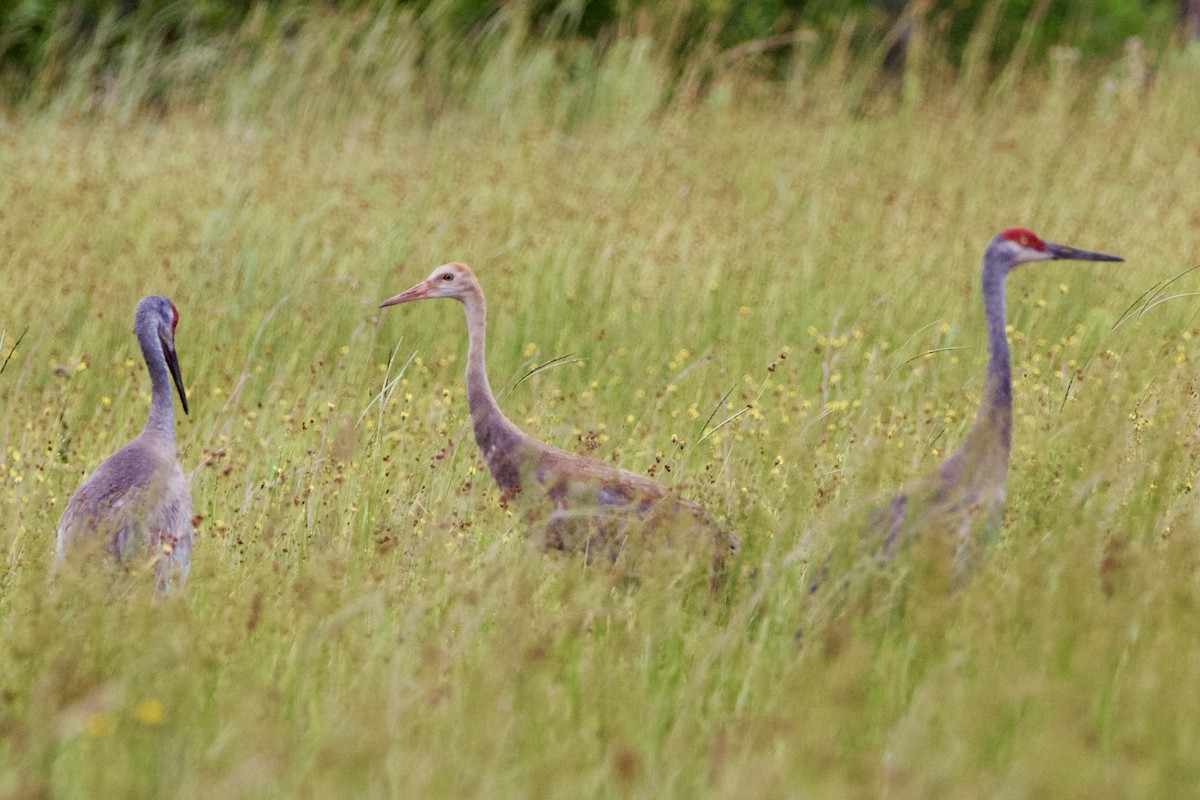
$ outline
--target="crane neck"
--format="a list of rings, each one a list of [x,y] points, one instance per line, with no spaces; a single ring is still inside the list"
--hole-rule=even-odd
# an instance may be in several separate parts
[[[972,436],[976,438],[986,432],[994,435],[1006,458],[1011,446],[1012,398],[1012,385],[1010,355],[1006,332],[1005,288],[1008,266],[986,258],[982,275],[982,289],[987,329],[988,351],[989,356],[982,400]]]
[[[462,299],[467,319],[469,344],[467,357],[466,378],[468,406],[477,442],[487,459],[490,449],[502,440],[507,441],[524,436],[503,413],[499,407],[489,382],[486,369],[486,304],[482,291],[476,287]]]
[[[151,381],[151,403],[144,434],[175,447],[175,433],[171,377],[164,357],[162,343],[157,332],[152,326],[144,325],[137,330],[138,339]]]

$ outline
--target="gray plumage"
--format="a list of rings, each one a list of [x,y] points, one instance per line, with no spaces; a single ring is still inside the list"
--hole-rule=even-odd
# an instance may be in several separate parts
[[[987,326],[989,357],[983,395],[976,421],[962,445],[932,473],[910,484],[885,507],[874,514],[873,527],[885,533],[885,550],[890,551],[912,536],[941,531],[954,539],[956,573],[963,573],[976,547],[998,531],[1004,507],[1012,423],[1012,381],[1005,315],[1005,284],[1008,273],[1020,264],[1036,261],[1055,260],[1123,261],[1119,256],[1080,250],[1043,240],[1027,228],[1009,228],[994,237],[985,252],[981,281]]]
[[[177,460],[171,382],[176,386],[185,414],[189,410],[173,342],[179,313],[169,299],[159,296],[147,296],[138,303],[134,327],[152,383],[152,397],[147,423],[140,434],[105,460],[79,487],[69,501],[57,528],[56,560],[85,561],[105,556],[122,563],[145,559],[154,561],[158,591],[164,592],[183,583],[188,577],[193,540],[192,507],[188,484]]]

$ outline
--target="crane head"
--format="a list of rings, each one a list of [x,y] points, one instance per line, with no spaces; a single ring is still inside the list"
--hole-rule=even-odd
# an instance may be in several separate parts
[[[989,246],[985,259],[989,264],[995,262],[1009,270],[1023,263],[1048,260],[1081,260],[1119,262],[1125,260],[1120,257],[1098,252],[1086,251],[1044,240],[1028,228],[1014,227],[1006,229],[997,235]]]
[[[405,291],[380,303],[381,308],[416,300],[449,297],[460,300],[479,291],[477,280],[472,270],[465,264],[457,262],[451,262],[436,268],[427,279]]]
[[[138,305],[135,318],[135,330],[141,338],[143,330],[149,331],[160,346],[164,360],[170,372],[179,396],[184,413],[188,414],[188,404],[175,347],[175,333],[179,318],[179,313],[172,301],[162,296],[153,295],[143,298]]]

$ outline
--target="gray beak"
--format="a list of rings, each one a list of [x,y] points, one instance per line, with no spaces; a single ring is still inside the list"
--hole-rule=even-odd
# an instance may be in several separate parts
[[[1123,257],[1097,252],[1082,250],[1048,241],[1044,242],[1045,250],[1058,260],[1081,260],[1115,262],[1124,262]]]

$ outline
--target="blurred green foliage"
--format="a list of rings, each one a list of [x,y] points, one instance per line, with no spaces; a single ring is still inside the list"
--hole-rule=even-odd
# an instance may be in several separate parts
[[[163,50],[234,34],[252,18],[273,23],[256,29],[286,35],[289,27],[336,14],[371,14],[386,6],[412,14],[432,47],[456,44],[472,48],[497,30],[545,40],[586,40],[602,45],[622,35],[649,36],[683,65],[698,53],[725,52],[747,43],[766,43],[767,65],[784,62],[796,40],[787,34],[811,30],[811,40],[829,43],[843,35],[852,53],[869,54],[893,43],[900,33],[913,30],[904,17],[906,0],[513,0],[299,0],[285,3],[274,0],[17,0],[0,5],[0,73],[8,96],[18,96],[66,54],[100,51],[95,70],[100,74],[111,64],[104,57],[131,41]],[[920,0],[915,3],[926,42],[935,44],[953,66],[973,57],[1002,65],[1014,52],[1039,53],[1058,43],[1076,47],[1086,56],[1115,55],[1128,37],[1138,35],[1160,41],[1172,30],[1177,4],[1171,0]]]
[[[1157,38],[1171,29],[1178,3],[1158,0],[1008,0],[999,3],[986,0],[934,0],[932,16],[946,25],[946,39],[952,53],[960,57],[982,20],[990,13],[995,13],[995,19],[988,27],[991,61],[1006,60],[1022,38],[1027,37],[1034,52],[1043,52],[1050,46],[1065,44],[1079,48],[1084,55],[1111,55],[1117,53],[1129,37],[1139,35]]]

